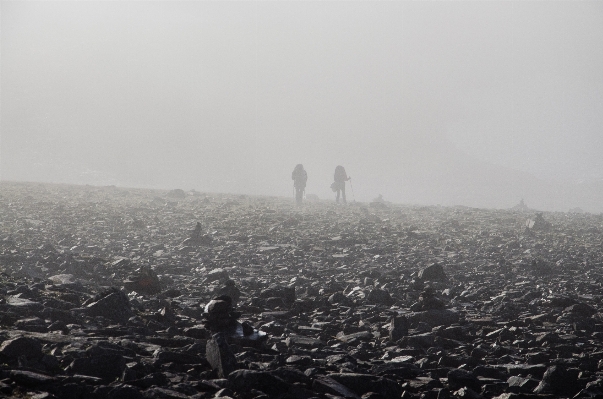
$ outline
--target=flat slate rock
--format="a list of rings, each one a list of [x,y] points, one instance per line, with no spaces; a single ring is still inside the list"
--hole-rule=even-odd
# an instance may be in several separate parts
[[[23,298],[16,296],[8,296],[6,299],[6,304],[10,307],[21,308],[32,311],[40,311],[44,308],[43,304],[29,299]]]
[[[286,345],[290,347],[316,348],[322,347],[326,344],[324,342],[318,339],[313,338],[304,336],[295,336],[293,335],[288,337],[285,341]]]
[[[11,370],[9,373],[10,378],[16,382],[23,385],[32,387],[44,385],[52,383],[56,381],[56,378],[43,374],[35,372],[22,370]]]

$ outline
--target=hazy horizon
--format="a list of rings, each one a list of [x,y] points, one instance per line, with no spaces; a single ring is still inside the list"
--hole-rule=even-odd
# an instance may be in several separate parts
[[[522,198],[534,208],[564,210],[575,207],[603,212],[603,3],[594,1],[526,2],[507,1],[403,2],[111,2],[107,1],[67,2],[0,2],[0,179],[7,180],[127,186],[267,195],[291,196],[291,172],[296,164],[303,163],[309,175],[307,192],[326,199],[334,197],[329,188],[336,164],[344,165],[352,179],[355,199],[367,202],[379,194],[394,202],[510,208]]]

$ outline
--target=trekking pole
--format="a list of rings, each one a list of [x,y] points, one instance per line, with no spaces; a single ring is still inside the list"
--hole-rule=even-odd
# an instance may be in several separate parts
[[[355,202],[355,197],[353,187],[351,177],[349,181],[350,182],[350,186],[352,191],[353,198],[353,202]]]

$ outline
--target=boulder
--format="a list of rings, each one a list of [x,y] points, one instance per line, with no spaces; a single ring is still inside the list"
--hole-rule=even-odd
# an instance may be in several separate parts
[[[435,263],[426,267],[419,271],[418,277],[424,281],[447,281],[448,279],[443,267],[439,263]]]

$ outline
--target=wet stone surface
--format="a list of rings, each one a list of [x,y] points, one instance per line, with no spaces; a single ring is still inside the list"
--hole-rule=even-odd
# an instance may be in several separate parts
[[[603,215],[535,212],[523,207],[507,210],[485,210],[462,207],[424,207],[351,203],[344,207],[318,200],[297,208],[290,199],[104,187],[0,183],[0,397],[29,398],[328,398],[603,398]]]

